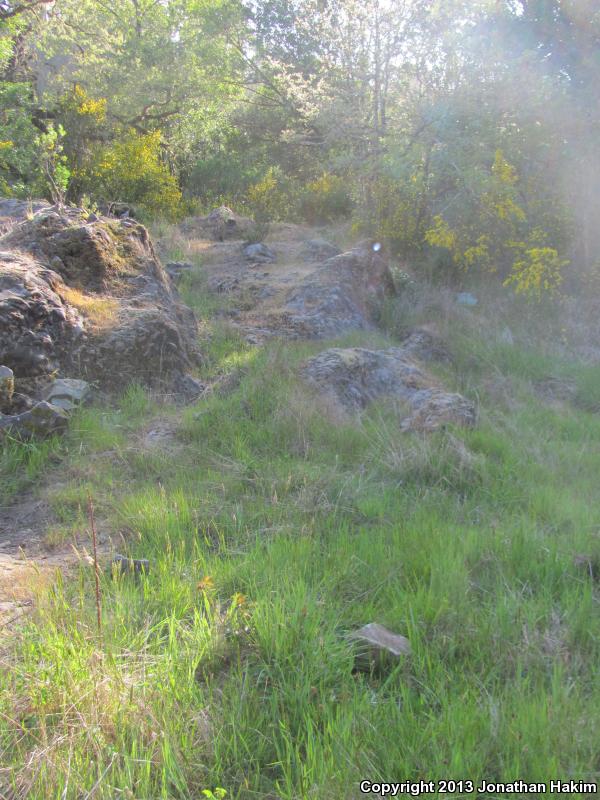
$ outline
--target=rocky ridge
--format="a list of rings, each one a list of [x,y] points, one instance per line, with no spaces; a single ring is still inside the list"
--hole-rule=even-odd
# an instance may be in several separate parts
[[[259,345],[273,338],[296,339],[332,339],[354,331],[375,329],[386,299],[396,294],[387,258],[379,244],[364,240],[345,252],[323,238],[314,238],[314,231],[291,225],[275,225],[265,244],[248,246],[241,234],[236,237],[234,226],[225,242],[198,239],[211,291],[230,296],[232,309],[226,315],[249,343]],[[399,347],[377,350],[358,348],[328,348],[306,363],[301,376],[320,394],[332,401],[346,414],[359,414],[374,400],[389,398],[396,402],[404,430],[429,432],[450,424],[470,426],[477,420],[474,405],[459,394],[446,391],[422,365],[429,361],[447,362],[451,357],[436,334],[424,328],[414,331]]]

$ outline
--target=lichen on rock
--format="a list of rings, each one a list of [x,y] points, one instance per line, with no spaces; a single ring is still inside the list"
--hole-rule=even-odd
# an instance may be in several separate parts
[[[324,351],[308,361],[304,368],[304,377],[321,393],[327,396],[348,413],[357,413],[363,410],[372,402],[380,398],[387,398],[401,401],[406,410],[401,426],[403,430],[430,432],[450,424],[470,426],[476,422],[475,406],[459,394],[448,392],[410,358],[410,354],[400,347],[383,350],[370,350],[363,348],[332,348]]]

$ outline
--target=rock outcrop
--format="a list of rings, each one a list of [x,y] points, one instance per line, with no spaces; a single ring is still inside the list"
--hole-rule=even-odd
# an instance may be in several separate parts
[[[135,379],[147,385],[168,387],[185,375],[199,359],[196,342],[196,324],[192,311],[184,306],[156,256],[146,228],[133,221],[93,216],[91,223],[83,210],[37,204],[35,213],[9,201],[0,204],[0,208],[12,212],[10,228],[0,239],[0,363],[14,372],[13,415],[28,410],[32,399],[39,400],[53,375],[82,379],[107,392],[120,391]]]
[[[311,239],[309,230],[302,226],[278,223],[272,229],[266,241],[247,245],[246,227],[251,221],[238,217],[227,209],[217,209],[207,217],[187,220],[180,228],[193,247],[203,252],[203,265],[209,290],[232,295],[230,307],[226,313],[232,323],[250,344],[261,344],[273,337],[292,339],[337,337],[353,330],[368,329],[376,326],[385,298],[395,294],[395,286],[387,259],[379,244],[365,240],[342,254],[325,239]],[[227,233],[222,237],[214,235],[214,219],[224,219]],[[221,239],[209,245],[208,240]]]
[[[325,338],[337,336],[351,330],[366,329],[372,327],[386,297],[394,294],[394,285],[387,261],[379,252],[374,250],[371,242],[364,242],[351,250],[326,260],[286,296],[284,308],[284,329],[304,338]]]
[[[389,398],[399,401],[404,410],[402,425],[403,430],[430,432],[449,424],[471,426],[476,422],[476,412],[472,403],[458,394],[445,391],[411,359],[408,353],[402,347],[383,350],[370,350],[362,348],[332,348],[324,351],[307,362],[304,369],[304,377],[323,394],[329,397],[347,412],[356,413],[366,408],[371,402],[380,398]]]
[[[354,330],[366,330],[374,327],[386,297],[394,294],[394,285],[386,257],[374,250],[371,242],[363,242],[351,250],[318,263],[280,264],[263,273],[255,272],[251,281],[242,274],[234,288],[242,290],[247,286],[256,298],[257,303],[236,321],[250,342],[259,343],[274,336],[291,339],[315,339],[336,337]]]

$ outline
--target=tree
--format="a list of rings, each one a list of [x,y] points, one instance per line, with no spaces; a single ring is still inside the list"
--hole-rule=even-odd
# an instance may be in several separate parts
[[[45,5],[50,5],[56,1],[54,0],[23,0],[19,2],[10,2],[10,0],[0,0],[0,21],[9,19],[28,12]]]

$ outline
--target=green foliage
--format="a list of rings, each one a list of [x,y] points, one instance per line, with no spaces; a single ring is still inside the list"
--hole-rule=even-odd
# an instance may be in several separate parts
[[[271,167],[260,180],[248,188],[246,195],[246,202],[250,212],[258,223],[286,219],[290,209],[289,184],[279,168]]]
[[[353,208],[353,202],[348,191],[348,184],[342,177],[329,173],[323,173],[320,177],[308,183],[300,193],[298,200],[298,213],[300,218],[309,224],[322,224],[349,217]]]
[[[23,490],[29,488],[38,481],[45,474],[53,460],[57,458],[63,449],[63,445],[58,437],[53,437],[48,440],[39,442],[34,441],[30,442],[21,441],[15,438],[4,437],[0,451],[0,504],[7,505]]]
[[[34,107],[32,99],[30,86],[25,83],[0,82],[0,155],[0,193],[5,195],[26,196],[33,193],[41,178],[38,142],[40,131],[33,125],[32,116]]]
[[[557,250],[550,247],[534,247],[526,249],[522,255],[516,259],[513,264],[511,273],[504,283],[508,286],[514,286],[515,292],[540,300],[545,294],[556,294],[563,280],[563,268],[569,264],[568,260],[561,259]]]
[[[342,178],[331,173],[323,173],[318,179],[308,181],[302,188],[299,182],[285,175],[280,167],[270,167],[261,179],[247,189],[244,200],[245,205],[257,221],[272,220],[283,220],[295,218],[312,225],[322,224],[349,217],[352,211],[353,205],[346,183]]]
[[[380,175],[372,183],[367,199],[359,206],[355,214],[355,226],[359,231],[363,231],[387,242],[394,253],[410,254],[419,248],[424,236],[423,228],[427,221],[419,213],[426,190],[423,184],[422,172],[415,163],[415,169],[409,175],[394,169]]]
[[[474,269],[491,273],[499,272],[504,278],[504,286],[513,286],[517,293],[540,299],[543,293],[556,293],[563,279],[562,270],[570,261],[561,257],[557,249],[545,244],[555,233],[532,226],[520,200],[521,183],[515,167],[508,162],[502,150],[497,150],[489,175],[478,185],[471,185],[470,189],[477,201],[475,214],[454,216],[455,221],[453,226],[441,215],[434,216],[430,227],[425,233],[425,243],[448,253],[454,266],[466,271]]]
[[[60,124],[55,128],[53,124],[48,124],[46,131],[37,137],[37,141],[39,149],[39,156],[42,173],[47,184],[48,190],[53,201],[61,203],[65,200],[71,174],[64,151],[62,143],[65,137],[65,130]]]

